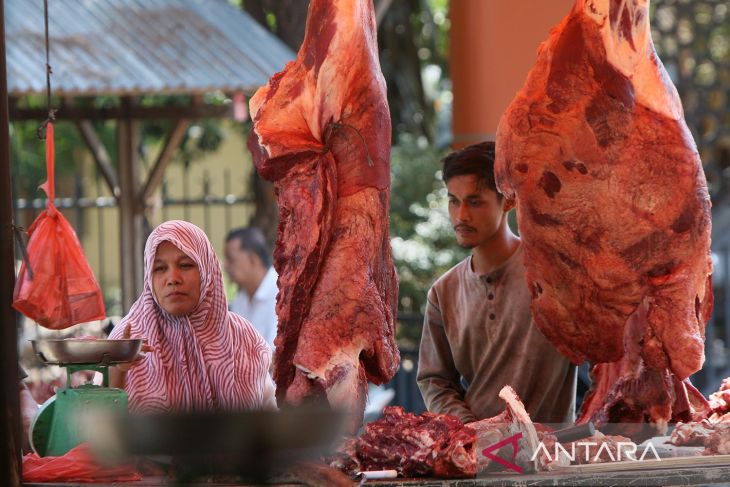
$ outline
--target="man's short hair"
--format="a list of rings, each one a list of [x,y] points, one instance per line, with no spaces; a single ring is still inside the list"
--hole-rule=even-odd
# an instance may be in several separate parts
[[[226,238],[226,243],[234,239],[238,239],[241,249],[252,252],[259,257],[264,267],[268,269],[271,265],[271,256],[267,242],[263,234],[258,228],[252,227],[245,227],[232,230],[228,234]]]
[[[452,178],[456,176],[469,175],[473,175],[478,177],[481,184],[494,191],[501,197],[501,195],[497,190],[494,176],[495,142],[482,142],[482,143],[471,145],[457,151],[451,153],[442,160],[443,166],[443,180],[446,184]]]

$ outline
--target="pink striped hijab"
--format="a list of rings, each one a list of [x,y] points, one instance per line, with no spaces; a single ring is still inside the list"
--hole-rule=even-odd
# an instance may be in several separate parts
[[[143,292],[120,323],[111,333],[110,338],[123,338],[125,326],[130,325],[131,337],[144,337],[158,350],[148,354],[143,363],[131,369],[127,374],[126,390],[129,395],[129,411],[146,413],[179,410],[185,411],[259,409],[271,406],[273,387],[268,372],[272,352],[262,337],[247,320],[228,311],[220,265],[211,244],[203,231],[191,223],[173,220],[163,223],[150,234],[145,247],[145,279]],[[201,294],[199,304],[191,314],[180,317],[171,316],[158,305],[152,289],[152,268],[157,249],[163,241],[171,242],[196,262],[201,276]]]

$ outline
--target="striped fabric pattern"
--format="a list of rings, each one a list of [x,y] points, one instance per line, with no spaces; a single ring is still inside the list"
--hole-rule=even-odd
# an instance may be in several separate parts
[[[157,350],[148,354],[143,363],[131,369],[127,374],[126,390],[129,396],[129,407],[131,412],[146,413],[174,411],[235,410],[260,409],[269,406],[268,390],[271,386],[268,371],[271,360],[271,350],[262,337],[247,320],[228,311],[220,265],[211,244],[203,231],[191,223],[176,220],[163,223],[150,234],[145,247],[145,280],[143,293],[109,337],[116,339],[122,338],[126,327],[131,326],[130,337],[145,337]],[[171,242],[196,262],[201,274],[201,294],[199,304],[190,315],[178,317],[168,314],[158,304],[152,290],[152,269],[157,247],[164,241]]]

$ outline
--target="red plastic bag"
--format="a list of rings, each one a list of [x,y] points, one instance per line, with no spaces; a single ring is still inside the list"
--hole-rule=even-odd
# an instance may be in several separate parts
[[[102,293],[82,250],[81,245],[72,227],[55,206],[53,126],[50,122],[47,126],[46,148],[47,180],[41,187],[48,195],[47,207],[32,224],[28,231],[30,239],[27,248],[28,262],[23,261],[14,291],[13,304],[14,308],[44,327],[57,330],[67,328],[75,324],[105,318],[105,311]]]
[[[114,466],[102,465],[95,461],[89,450],[88,445],[82,443],[61,456],[55,457],[40,457],[34,453],[28,454],[23,457],[22,470],[22,482],[117,482],[142,480],[142,476],[131,465],[120,465]]]

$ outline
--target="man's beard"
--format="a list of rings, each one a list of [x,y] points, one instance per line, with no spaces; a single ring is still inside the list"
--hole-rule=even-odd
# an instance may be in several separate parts
[[[470,250],[478,246],[477,245],[477,244],[469,242],[460,242],[458,238],[457,239],[457,245],[462,248],[468,250]]]

